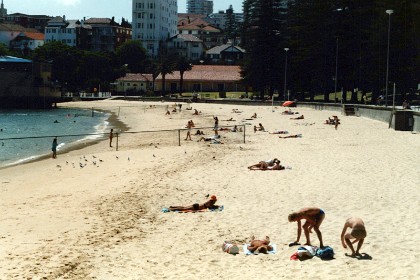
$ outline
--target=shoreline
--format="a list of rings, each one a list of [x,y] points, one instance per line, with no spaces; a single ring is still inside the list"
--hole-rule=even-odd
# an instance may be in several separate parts
[[[105,142],[108,137],[109,132],[104,132],[103,135],[91,140],[87,139],[80,139],[70,143],[64,146],[64,148],[57,151],[57,156],[65,155],[73,151],[81,150],[100,143]],[[108,122],[107,128],[112,127],[117,129],[122,132],[129,131],[130,128],[124,123],[118,119],[115,112],[99,109],[94,109],[98,111],[110,115],[104,122]],[[51,152],[48,152],[48,154],[33,156],[34,158],[25,159],[21,159],[15,162],[5,165],[4,166],[0,165],[0,170],[22,165],[38,162],[51,158]],[[88,109],[83,107],[76,108],[86,110]],[[75,108],[76,107],[65,107],[59,107],[62,108]],[[94,135],[99,135],[98,133]]]

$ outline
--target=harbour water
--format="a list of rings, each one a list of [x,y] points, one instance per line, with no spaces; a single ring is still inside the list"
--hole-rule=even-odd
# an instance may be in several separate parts
[[[36,159],[43,156],[51,154],[51,145],[54,137],[57,136],[58,140],[58,152],[67,148],[72,145],[85,141],[93,140],[104,137],[109,125],[107,120],[110,114],[96,111],[77,109],[54,109],[52,110],[0,110],[0,167]]]

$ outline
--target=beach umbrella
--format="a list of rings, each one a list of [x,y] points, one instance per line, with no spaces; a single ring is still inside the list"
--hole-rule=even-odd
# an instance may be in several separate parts
[[[284,107],[295,107],[296,105],[294,101],[286,101],[281,105]]]

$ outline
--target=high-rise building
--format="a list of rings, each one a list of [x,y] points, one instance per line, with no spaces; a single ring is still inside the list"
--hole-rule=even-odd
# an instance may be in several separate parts
[[[133,28],[132,36],[133,40],[140,40],[150,55],[155,56],[158,54],[159,45],[177,34],[177,25],[178,21],[177,14],[177,0],[157,0],[153,1],[149,0],[133,0],[132,11],[133,14],[132,19],[132,30]]]
[[[213,1],[203,0],[188,0],[187,3],[187,13],[195,14],[199,14],[208,15],[213,13]]]

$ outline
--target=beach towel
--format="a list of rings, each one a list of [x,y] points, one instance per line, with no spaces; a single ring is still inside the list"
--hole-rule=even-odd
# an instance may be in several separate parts
[[[172,212],[183,213],[206,212],[220,212],[224,210],[224,206],[222,205],[215,209],[210,209],[194,210],[176,211],[172,211],[167,208],[166,207],[161,210],[163,213]]]
[[[252,253],[253,252],[249,251],[247,247],[251,245],[249,244],[244,244],[243,246],[243,250],[246,255],[257,255],[260,253],[256,252]],[[277,248],[276,244],[272,243],[268,244],[271,245],[273,247],[272,251],[268,251],[268,254],[276,254],[277,250]]]
[[[290,258],[292,260],[296,260],[294,261],[301,260],[305,260],[313,258],[316,254],[318,248],[319,247],[306,245],[307,246],[300,246],[297,250]]]

